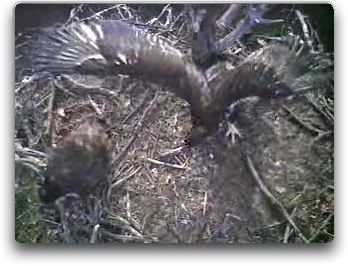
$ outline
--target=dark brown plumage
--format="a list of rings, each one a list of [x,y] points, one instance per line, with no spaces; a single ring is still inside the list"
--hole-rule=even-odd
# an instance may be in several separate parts
[[[199,140],[200,136],[208,135],[216,130],[228,106],[242,98],[257,96],[267,98],[288,96],[292,94],[308,91],[312,87],[314,78],[307,74],[312,71],[310,65],[315,61],[314,57],[299,39],[295,37],[269,44],[253,53],[231,67],[229,62],[216,65],[204,72],[191,62],[187,56],[170,44],[170,42],[154,34],[150,34],[124,22],[111,20],[95,20],[86,22],[75,22],[68,26],[56,29],[47,29],[41,38],[33,44],[29,61],[31,68],[39,72],[50,72],[56,74],[89,74],[103,76],[123,74],[164,86],[189,103],[193,117],[197,117],[198,125],[192,137]]]
[[[106,125],[104,121],[95,117],[89,117],[79,125],[77,129],[71,132],[64,140],[61,146],[52,149],[49,153],[47,171],[47,177],[40,191],[40,196],[43,201],[48,202],[53,202],[60,197],[70,194],[75,194],[82,198],[92,194],[95,195],[108,185],[111,168],[112,158],[111,142],[106,131]]]

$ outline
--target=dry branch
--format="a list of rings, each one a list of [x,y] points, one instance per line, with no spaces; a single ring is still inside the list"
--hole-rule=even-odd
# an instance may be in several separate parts
[[[252,174],[252,175],[258,186],[264,194],[271,202],[273,204],[278,208],[284,217],[288,222],[294,229],[295,231],[299,236],[305,243],[310,243],[310,242],[303,234],[291,217],[281,202],[277,199],[273,195],[266,186],[261,179],[257,171],[254,166],[253,162],[249,156],[246,156],[248,166]]]
[[[286,112],[290,114],[291,118],[292,118],[299,124],[304,128],[308,130],[310,132],[315,134],[319,134],[323,132],[322,130],[318,129],[313,127],[307,123],[304,122],[294,111],[290,110],[287,106],[283,105],[282,106],[282,107]]]
[[[131,178],[135,176],[135,174],[139,172],[139,171],[142,167],[141,166],[139,167],[135,170],[130,173],[130,174],[123,178],[119,180],[118,180],[112,184],[112,189],[116,189],[120,187],[124,184]]]
[[[90,242],[92,244],[94,244],[97,238],[97,234],[100,227],[100,225],[98,224],[94,226],[91,237]]]
[[[189,147],[185,146],[180,146],[180,147],[173,149],[170,150],[165,152],[160,153],[159,156],[161,158],[166,157],[171,155],[175,155],[180,153]]]
[[[309,239],[310,243],[311,242],[318,236],[331,220],[333,218],[334,214],[335,213],[330,213],[328,216],[323,222],[311,236]]]
[[[116,234],[103,230],[101,232],[106,235],[116,240],[123,241],[123,242],[136,241],[146,243],[157,242],[159,242],[155,240],[157,239],[151,239],[144,237],[133,236],[125,235],[120,235]]]
[[[79,83],[72,78],[67,75],[62,75],[57,79],[55,81],[55,86],[64,91],[69,91],[70,93],[77,94],[82,96],[95,95],[100,95],[109,97],[113,97],[118,96],[118,93],[99,86],[93,85],[87,85]]]
[[[49,98],[47,110],[47,117],[46,124],[47,122],[45,133],[45,135],[47,135],[49,139],[49,143],[52,144],[53,142],[53,130],[52,126],[53,114],[52,116],[54,106],[55,92],[55,88],[52,88],[52,90],[51,94]]]
[[[217,20],[216,24],[221,28],[225,28],[230,27],[233,22],[235,21],[241,10],[242,6],[242,4],[231,4],[230,6],[221,17]]]
[[[114,162],[116,164],[120,163],[120,161],[124,158],[128,151],[131,146],[134,142],[139,136],[140,131],[142,130],[145,125],[145,121],[151,110],[155,104],[157,100],[159,95],[158,91],[156,91],[156,95],[145,110],[142,116],[137,124],[134,129],[131,137],[128,141],[128,142],[118,154],[115,159]]]
[[[88,96],[89,102],[91,106],[99,117],[100,116],[102,115],[102,112],[98,106],[88,94]]]
[[[145,161],[158,165],[169,167],[182,170],[190,170],[190,168],[184,165],[180,165],[168,163],[157,160],[150,158],[146,158],[143,160],[147,160]]]
[[[115,214],[111,213],[109,213],[109,218],[113,220],[122,224],[122,226],[134,235],[138,237],[143,237],[143,235],[139,232],[139,228],[135,228],[125,219]]]

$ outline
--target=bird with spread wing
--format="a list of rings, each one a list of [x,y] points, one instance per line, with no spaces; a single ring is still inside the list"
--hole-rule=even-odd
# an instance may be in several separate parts
[[[314,87],[318,79],[312,75],[313,65],[318,55],[306,46],[305,42],[294,36],[276,39],[248,56],[235,65],[228,62],[220,62],[205,69],[194,63],[190,57],[176,48],[167,40],[161,36],[143,31],[135,26],[122,21],[93,19],[88,21],[74,22],[67,26],[45,29],[38,39],[32,42],[30,52],[25,58],[30,68],[37,72],[49,72],[56,75],[67,74],[84,74],[100,76],[123,74],[160,85],[167,88],[179,97],[183,98],[190,104],[192,115],[197,121],[196,131],[191,133],[199,138],[215,131],[226,109],[233,103],[243,98],[252,96],[267,97],[283,97],[299,93],[305,92]],[[246,22],[241,27],[245,27],[257,21],[263,21],[257,15],[265,12],[259,8],[253,8]]]

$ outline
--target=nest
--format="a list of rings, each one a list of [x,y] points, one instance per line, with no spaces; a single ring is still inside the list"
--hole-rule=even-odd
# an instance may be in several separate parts
[[[240,132],[239,137],[234,134],[226,121],[221,124],[217,134],[196,147],[190,147],[186,145],[192,127],[189,104],[171,94],[153,85],[121,75],[104,79],[86,76],[63,77],[59,80],[42,79],[35,74],[29,74],[18,70],[15,94],[16,100],[15,148],[16,152],[16,203],[19,207],[21,193],[26,192],[32,203],[30,219],[35,219],[40,226],[29,241],[40,242],[138,242],[145,243],[156,242],[215,243],[256,242],[289,240],[298,241],[313,241],[320,234],[315,230],[303,232],[300,228],[310,222],[310,212],[305,212],[308,193],[312,195],[325,188],[326,192],[315,197],[322,197],[316,210],[319,217],[315,224],[317,229],[325,227],[331,220],[333,212],[333,192],[330,188],[333,163],[333,104],[329,98],[312,95],[281,103],[273,101],[264,102],[249,100],[239,105],[238,115],[234,122]],[[113,155],[110,177],[111,192],[108,206],[97,205],[93,197],[87,200],[74,199],[63,202],[65,211],[52,211],[38,200],[37,188],[43,184],[46,176],[48,154],[52,148],[61,146],[68,135],[79,127],[81,121],[91,116],[102,117],[110,125],[108,129]],[[108,12],[115,10],[116,18],[128,17],[140,25],[173,41],[180,50],[188,52],[187,23],[182,12],[174,12],[168,4],[158,16],[143,24],[139,12],[126,5],[115,5],[96,14],[108,17]],[[292,108],[312,119],[310,126],[294,113]],[[70,85],[75,82],[86,85],[88,90],[72,90]],[[318,180],[312,179],[316,172],[327,178],[323,187],[323,179]],[[318,143],[321,145],[301,145],[304,143]],[[17,218],[23,215],[18,207]]]

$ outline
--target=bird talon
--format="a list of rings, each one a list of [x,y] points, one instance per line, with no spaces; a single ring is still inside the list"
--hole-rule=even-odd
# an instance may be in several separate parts
[[[227,122],[228,128],[227,132],[226,132],[225,136],[228,137],[230,136],[230,140],[233,145],[235,145],[236,141],[236,135],[240,138],[242,138],[242,134],[240,132],[233,123],[229,122]]]

